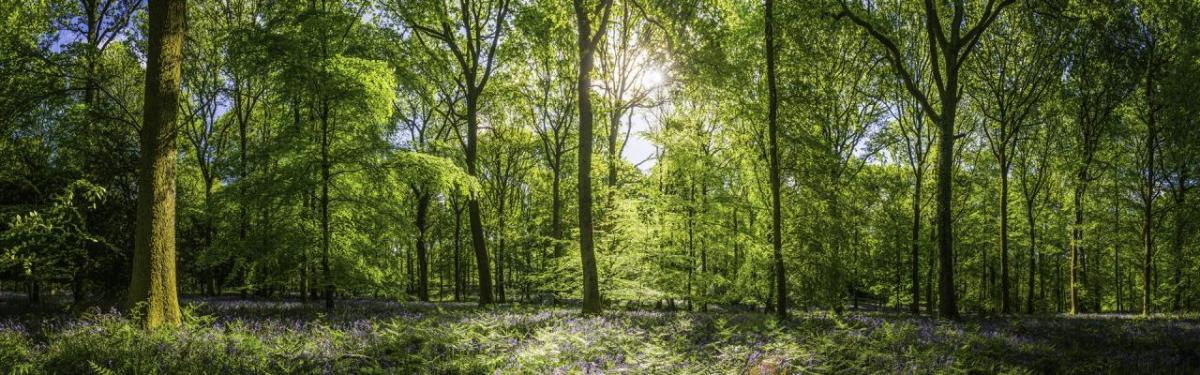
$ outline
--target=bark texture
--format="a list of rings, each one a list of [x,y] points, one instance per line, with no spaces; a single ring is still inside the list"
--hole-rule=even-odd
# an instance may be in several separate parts
[[[185,34],[186,1],[182,0],[151,0],[149,4],[149,46],[147,56],[143,122],[140,132],[140,156],[133,270],[129,291],[129,303],[143,312],[143,325],[147,328],[179,325],[181,321],[176,284],[175,233],[175,184],[177,149],[176,140],[178,105],[181,77],[182,50]]]
[[[603,14],[596,33],[592,33],[588,10],[582,0],[574,0],[573,6],[577,24],[578,36],[579,69],[578,73],[577,90],[579,106],[579,128],[578,185],[580,240],[580,248],[583,277],[583,300],[582,313],[587,314],[596,314],[602,311],[594,251],[594,239],[592,213],[591,168],[594,116],[592,111],[590,94],[591,88],[591,80],[590,75],[594,65],[593,59],[596,45],[602,36],[607,25],[612,3],[611,0],[602,0],[600,4]]]

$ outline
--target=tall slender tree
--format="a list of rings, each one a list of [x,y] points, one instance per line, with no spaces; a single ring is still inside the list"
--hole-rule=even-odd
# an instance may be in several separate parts
[[[912,172],[913,183],[912,206],[912,219],[910,237],[910,270],[911,294],[910,313],[919,315],[921,298],[920,277],[921,228],[923,222],[922,213],[926,204],[925,196],[922,192],[928,169],[928,161],[933,139],[933,130],[927,122],[925,116],[910,95],[905,95],[901,92],[897,92],[894,107],[896,111],[896,121],[903,139],[904,147],[904,161]]]
[[[764,31],[767,71],[768,101],[768,145],[770,177],[772,224],[772,257],[776,303],[776,316],[781,319],[788,319],[788,310],[787,281],[782,252],[782,237],[781,186],[778,139],[778,106],[775,35],[774,30],[774,5],[772,0],[764,0]]]
[[[929,100],[929,92],[919,87],[904,60],[904,55],[888,32],[880,28],[868,15],[864,16],[863,4],[842,2],[838,18],[846,18],[861,27],[886,50],[886,55],[896,74],[903,80],[905,88],[916,98],[926,115],[938,124],[937,191],[937,210],[936,214],[939,270],[939,315],[955,320],[959,317],[954,280],[953,221],[951,208],[955,142],[959,136],[956,126],[958,106],[963,94],[960,79],[961,72],[983,35],[1005,8],[1013,4],[1017,0],[988,0],[972,24],[968,13],[977,7],[968,6],[964,0],[953,1],[950,5],[952,16],[946,20],[941,13],[945,6],[934,0],[924,0],[926,41],[930,58],[930,72],[936,85],[937,105]]]
[[[565,170],[569,161],[567,157],[572,148],[571,139],[576,117],[575,90],[574,53],[568,48],[573,41],[570,34],[570,24],[555,22],[566,11],[565,6],[553,0],[540,2],[537,22],[526,22],[524,30],[532,49],[528,57],[528,68],[532,78],[525,87],[532,102],[529,106],[540,148],[539,153],[551,176],[551,218],[549,231],[552,243],[552,258],[563,258],[567,242],[563,221],[564,202],[562,189]]]
[[[1058,127],[1050,126],[1044,126],[1030,134],[1023,142],[1025,146],[1015,150],[1016,172],[1019,182],[1020,191],[1023,199],[1028,238],[1028,282],[1027,286],[1026,313],[1033,314],[1035,306],[1035,278],[1038,268],[1037,260],[1039,255],[1037,223],[1038,211],[1040,207],[1039,202],[1051,179],[1050,157],[1054,144],[1054,131]]]
[[[484,92],[499,64],[497,50],[508,28],[511,7],[510,0],[463,0],[452,6],[441,1],[413,4],[397,2],[393,4],[407,20],[408,26],[420,33],[435,39],[451,52],[452,62],[457,68],[457,83],[464,96],[466,124],[467,128],[463,144],[467,173],[472,176],[478,176],[478,152],[479,112]],[[470,231],[479,275],[479,305],[485,305],[493,303],[491,275],[488,265],[489,259],[478,197],[471,196],[467,201]],[[420,12],[426,8],[433,8],[428,12]]]
[[[1124,13],[1118,9],[1107,9],[1096,14],[1069,35],[1070,48],[1066,55],[1066,62],[1071,68],[1064,82],[1064,91],[1067,107],[1073,119],[1071,161],[1070,166],[1073,177],[1071,187],[1072,221],[1070,225],[1071,237],[1068,270],[1068,313],[1075,314],[1085,309],[1084,299],[1088,297],[1085,282],[1086,276],[1082,262],[1087,258],[1084,254],[1085,216],[1085,201],[1091,184],[1099,178],[1100,151],[1104,140],[1111,136],[1115,114],[1136,84],[1128,72],[1129,64],[1125,29],[1128,25],[1120,19],[1111,19],[1113,14]]]
[[[1021,22],[1029,15],[1010,12],[999,20],[985,39],[980,50],[980,57],[975,59],[980,75],[973,102],[977,104],[981,113],[987,120],[982,129],[990,151],[999,168],[999,227],[1001,312],[1007,314],[1014,310],[1013,299],[1010,295],[1009,217],[1010,173],[1013,166],[1015,150],[1025,134],[1033,124],[1032,118],[1053,80],[1056,66],[1053,53],[1057,48],[1059,38],[1055,35],[1039,35],[1028,28],[1040,26]],[[1034,43],[1031,39],[1037,37],[1042,43]]]
[[[605,34],[612,8],[612,0],[600,0],[595,6],[595,10],[590,10],[583,0],[574,0],[573,6],[576,20],[579,63],[577,85],[577,91],[579,106],[579,133],[578,178],[577,182],[579,205],[580,248],[583,279],[583,300],[582,313],[587,314],[599,314],[602,310],[602,302],[599,290],[594,249],[594,233],[592,214],[591,164],[593,144],[594,116],[591,103],[591,72],[594,65],[593,58],[597,46]],[[600,13],[596,32],[592,31],[592,13]]]

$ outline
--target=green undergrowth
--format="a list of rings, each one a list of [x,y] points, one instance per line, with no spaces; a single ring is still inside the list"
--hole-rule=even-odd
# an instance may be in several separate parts
[[[1183,373],[1200,368],[1200,329],[1196,320],[1176,318],[1032,317],[981,319],[953,322],[898,316],[809,314],[784,322],[758,313],[678,313],[622,311],[584,317],[572,310],[507,307],[486,310],[394,304],[389,307],[346,311],[328,315],[303,307],[281,310],[198,308],[181,328],[145,331],[118,314],[88,314],[31,329],[15,320],[0,327],[0,362],[7,373],[96,374],[317,374],[338,373],[527,374],[628,373],[674,374],[887,373]]]

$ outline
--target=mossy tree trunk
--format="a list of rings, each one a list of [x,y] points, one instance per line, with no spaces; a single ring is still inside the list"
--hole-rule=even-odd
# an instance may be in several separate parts
[[[176,139],[178,104],[181,76],[182,49],[185,33],[186,0],[150,0],[149,5],[149,46],[147,56],[143,122],[140,132],[141,158],[138,182],[137,215],[132,279],[129,288],[129,304],[141,310],[145,328],[180,325],[181,321],[176,285],[175,232],[175,181],[177,150]]]

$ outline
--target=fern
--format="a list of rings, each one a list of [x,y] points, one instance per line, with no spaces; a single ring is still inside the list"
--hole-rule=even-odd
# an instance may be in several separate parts
[[[16,364],[9,370],[9,374],[16,375],[20,375],[31,374],[35,373],[35,368],[33,364],[29,363],[23,363],[21,364]]]
[[[86,361],[93,372],[98,375],[115,375],[118,374],[114,371],[104,367],[97,364],[91,360]]]

